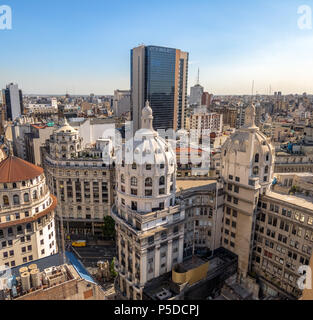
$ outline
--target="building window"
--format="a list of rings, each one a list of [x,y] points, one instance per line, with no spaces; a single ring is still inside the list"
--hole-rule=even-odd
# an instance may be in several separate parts
[[[3,198],[3,205],[5,206],[9,206],[9,200],[8,196],[4,195]]]
[[[253,175],[258,175],[259,173],[259,167],[255,166],[257,167],[253,167]]]
[[[137,189],[131,189],[131,194],[133,195],[137,195]]]
[[[151,170],[152,168],[151,164],[147,164],[146,166],[146,170]]]
[[[255,154],[255,163],[258,163],[259,161],[259,154],[257,154],[259,153]]]
[[[13,204],[15,205],[19,205],[20,204],[20,200],[18,195],[14,195],[13,198]]]
[[[146,178],[145,182],[145,186],[148,187],[152,187],[152,178]]]
[[[152,189],[146,189],[145,192],[145,196],[147,197],[151,197],[152,195]]]
[[[163,176],[161,178],[160,176],[159,182],[160,187],[161,186],[165,185],[165,177]]]
[[[163,188],[161,189],[159,189],[159,195],[164,195],[165,193],[165,189]]]
[[[131,204],[132,206],[132,210],[137,210],[137,202],[133,202]]]
[[[137,178],[136,177],[132,177],[131,180],[131,186],[137,186],[138,182],[137,183]]]
[[[121,176],[121,183],[124,184],[125,182],[125,178],[123,173]]]

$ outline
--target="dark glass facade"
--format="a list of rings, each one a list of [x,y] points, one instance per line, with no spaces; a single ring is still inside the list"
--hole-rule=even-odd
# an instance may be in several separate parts
[[[175,49],[152,46],[147,46],[145,52],[145,100],[150,100],[150,105],[153,110],[154,122],[153,124],[155,129],[166,129],[173,128],[174,114],[175,83],[176,50]]]
[[[144,106],[148,99],[153,112],[154,120],[153,125],[155,130],[160,129],[179,129],[184,126],[187,101],[188,53],[176,49],[156,46],[143,46],[143,45],[131,50],[131,107],[132,119],[134,122],[134,132],[140,128],[141,120],[141,110]]]

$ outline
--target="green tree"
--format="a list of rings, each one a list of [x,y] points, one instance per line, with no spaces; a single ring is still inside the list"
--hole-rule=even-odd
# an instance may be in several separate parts
[[[111,260],[110,268],[110,272],[112,277],[115,278],[117,275],[117,273],[114,268],[115,260],[115,258],[113,258],[112,262]]]
[[[115,223],[111,216],[105,216],[104,219],[103,233],[104,237],[111,238],[115,239]]]

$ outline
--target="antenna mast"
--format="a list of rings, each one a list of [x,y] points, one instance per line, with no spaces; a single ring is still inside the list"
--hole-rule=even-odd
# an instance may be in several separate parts
[[[198,72],[197,81],[197,85],[201,84],[200,83],[200,70],[198,67]]]

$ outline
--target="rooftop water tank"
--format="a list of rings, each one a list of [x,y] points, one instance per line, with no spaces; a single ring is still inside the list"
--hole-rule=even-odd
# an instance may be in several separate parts
[[[30,281],[30,274],[29,272],[25,272],[21,275],[21,279],[22,287],[23,291],[27,291],[26,292],[30,290],[31,286]]]

